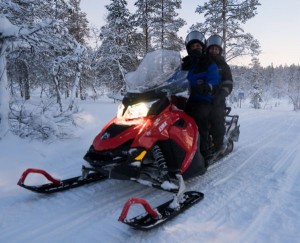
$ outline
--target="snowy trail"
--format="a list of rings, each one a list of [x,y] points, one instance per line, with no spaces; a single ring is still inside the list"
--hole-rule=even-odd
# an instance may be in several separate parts
[[[233,239],[239,242],[254,242],[257,236],[252,233],[259,229],[271,224],[275,216],[284,217],[280,212],[284,202],[281,198],[286,198],[289,194],[294,192],[289,190],[289,185],[296,184],[299,179],[299,170],[294,170],[289,168],[297,168],[300,157],[300,153],[297,152],[300,141],[299,132],[299,116],[296,117],[292,116],[287,118],[282,122],[271,128],[267,122],[263,125],[264,133],[262,137],[258,138],[257,134],[253,133],[253,138],[257,137],[256,142],[250,143],[246,146],[241,145],[237,152],[230,155],[235,158],[239,158],[239,164],[236,164],[234,160],[230,161],[231,172],[225,172],[212,182],[214,194],[221,193],[216,189],[228,187],[227,191],[226,199],[216,197],[220,201],[216,201],[219,206],[216,212],[213,208],[206,208],[211,214],[205,219],[209,220],[213,216],[216,220],[225,215],[221,210],[229,209],[229,213],[226,218],[226,226],[228,226],[228,218],[233,218],[240,217],[244,211],[248,214],[241,218],[245,219],[249,218],[248,222],[240,222],[240,226],[245,225],[240,231],[243,232],[239,237]],[[270,241],[269,231],[266,231],[265,241]],[[231,204],[237,209],[242,209],[235,212],[230,211]],[[261,235],[263,236],[264,230],[259,230]],[[224,235],[229,229],[225,228]],[[246,137],[251,141],[251,136]],[[296,216],[299,217],[299,209]],[[297,232],[295,228],[291,231]],[[243,149],[247,148],[247,153]],[[218,168],[219,172],[222,168]],[[215,198],[211,199],[215,202]]]
[[[0,179],[0,242],[109,242],[255,242],[297,242],[300,236],[299,230],[300,208],[300,190],[299,186],[300,176],[300,114],[287,111],[268,111],[240,109],[232,113],[240,114],[241,133],[239,142],[235,144],[234,152],[209,168],[206,174],[190,180],[186,183],[190,190],[198,190],[205,194],[204,200],[167,223],[160,228],[146,232],[133,230],[117,221],[124,204],[130,197],[141,197],[146,199],[154,206],[171,198],[171,194],[126,181],[109,180],[54,195],[37,195],[16,186],[19,171],[23,170],[24,165],[15,160],[20,159],[17,155],[11,156],[12,165],[4,168],[6,175]],[[36,155],[37,159],[33,167],[42,167],[58,176],[73,176],[80,173],[81,159],[93,138],[90,134],[81,141],[76,139],[46,146],[25,145],[26,150]],[[144,211],[140,206],[133,206],[129,212],[129,218]],[[113,116],[108,112],[107,118],[101,120],[102,126]],[[99,127],[89,128],[93,136],[99,131]]]

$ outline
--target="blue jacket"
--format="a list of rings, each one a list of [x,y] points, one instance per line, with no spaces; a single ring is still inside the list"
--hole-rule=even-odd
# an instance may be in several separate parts
[[[219,85],[220,83],[220,77],[218,69],[218,66],[214,63],[212,63],[207,66],[207,68],[200,68],[200,71],[196,70],[198,69],[197,64],[193,65],[192,66],[189,70],[189,72],[187,78],[189,81],[191,91],[194,87],[196,89],[198,85],[200,85],[203,83],[210,85],[211,87],[215,87]],[[210,102],[214,99],[215,95],[214,94],[210,95],[199,95],[191,94],[190,96],[190,100],[197,101],[205,100]]]

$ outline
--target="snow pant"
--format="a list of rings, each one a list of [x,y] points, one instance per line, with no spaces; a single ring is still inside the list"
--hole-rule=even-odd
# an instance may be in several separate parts
[[[215,151],[217,151],[222,147],[225,133],[226,132],[225,123],[225,110],[226,106],[225,102],[226,101],[222,102],[217,105],[213,106],[213,108],[212,108],[209,116],[209,120],[211,127],[210,129],[213,140],[214,146]]]
[[[201,154],[205,157],[207,154],[208,156],[209,145],[208,141],[209,135],[209,117],[212,107],[212,106],[209,102],[201,101],[188,101],[186,107],[185,112],[192,117],[195,121],[198,127],[198,129],[200,136],[200,150]]]
[[[197,124],[200,135],[200,151],[203,156],[209,155],[209,133],[210,129],[213,138],[213,142],[216,149],[219,149],[223,144],[223,140],[225,133],[225,102],[222,102],[216,106],[215,106],[209,102],[205,101],[188,101],[186,107],[185,112],[193,118]]]

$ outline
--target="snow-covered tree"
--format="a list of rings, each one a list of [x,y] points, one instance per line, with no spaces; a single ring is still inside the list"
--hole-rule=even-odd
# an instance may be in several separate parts
[[[260,5],[259,0],[210,0],[201,5],[199,5],[196,10],[199,14],[204,14],[205,19],[203,23],[197,23],[192,26],[192,29],[196,29],[208,35],[214,34],[218,34],[222,36],[224,40],[224,56],[227,61],[229,61],[237,57],[248,55],[254,56],[260,54],[260,46],[258,41],[249,33],[245,33],[241,25],[245,23],[256,15],[257,7]]]
[[[274,78],[272,82],[272,90],[274,94],[274,97],[279,98],[279,99],[285,96],[287,92],[287,89],[286,80],[288,80],[289,71],[289,67],[280,65],[279,67],[274,68]]]
[[[108,13],[106,20],[107,23],[101,29],[100,38],[102,43],[97,52],[99,58],[96,64],[97,70],[101,83],[107,85],[114,92],[120,90],[124,83],[124,77],[127,72],[133,70],[137,64],[137,55],[138,51],[136,48],[136,39],[137,33],[132,21],[133,20],[127,6],[127,2],[124,0],[111,0],[110,4],[106,6]]]
[[[8,116],[9,118],[9,102],[11,101],[8,90],[7,71],[7,57],[12,59],[20,53],[33,53],[32,57],[39,57],[41,54],[47,56],[51,63],[58,57],[72,57],[69,61],[74,60],[74,56],[78,56],[78,53],[83,53],[79,43],[73,37],[69,35],[67,28],[65,28],[63,23],[58,17],[65,19],[65,11],[63,12],[57,8],[58,3],[66,3],[63,1],[56,0],[53,6],[53,1],[45,2],[41,0],[23,1],[12,0],[8,1],[0,0],[0,61],[0,74],[1,72],[0,89],[1,96],[0,105],[0,114],[1,118],[0,129],[0,137],[4,135],[9,129]],[[78,75],[74,70],[74,84],[75,86]],[[56,86],[57,76],[52,76]],[[50,18],[54,11],[56,19]],[[59,102],[61,113],[62,111],[62,106]],[[59,101],[59,92],[56,93]],[[64,4],[68,9],[70,5]],[[43,63],[38,64],[43,65]]]
[[[20,96],[26,100],[30,100],[30,92],[29,73],[29,69],[27,61],[19,57],[16,61],[7,63],[7,70],[9,79],[9,83],[11,95],[14,95],[17,89],[19,90]]]
[[[253,58],[252,60],[251,67],[252,65],[251,73],[248,77],[250,80],[252,84],[252,88],[250,91],[250,102],[253,106],[253,108],[258,109],[262,108],[261,107],[262,97],[262,84],[261,67],[259,62],[257,58]]]
[[[287,78],[286,82],[288,87],[287,91],[287,95],[291,101],[293,105],[295,111],[299,111],[300,109],[300,66],[292,65],[291,65],[289,69],[290,69]]]
[[[58,57],[53,64],[53,66],[51,72],[55,86],[55,89],[57,93],[57,101],[60,107],[60,111],[62,112],[63,111],[62,98],[59,81],[59,76],[61,75],[60,71],[61,67],[63,67],[73,65],[73,71],[71,76],[75,79],[71,85],[71,93],[70,97],[69,110],[73,110],[75,100],[76,92],[79,87],[80,80],[83,63],[83,61],[86,56],[86,49],[80,45],[78,44],[75,51],[65,56]]]
[[[249,85],[248,78],[248,69],[247,67],[237,66],[232,66],[231,69],[233,77],[234,83],[234,88],[231,93],[228,99],[226,100],[232,104],[236,103],[240,106],[240,102],[239,93],[244,93],[244,99],[247,95],[248,96]]]
[[[142,29],[141,48],[141,56],[143,56],[150,51],[153,50],[152,46],[151,39],[153,28],[153,18],[155,10],[154,5],[155,7],[156,1],[157,0],[137,0],[134,5],[138,8],[137,9],[133,16],[135,20],[135,24]]]
[[[182,18],[178,18],[178,13],[176,13],[176,10],[181,8],[182,0],[160,0],[155,2],[154,9],[155,13],[153,18],[151,27],[152,31],[153,45],[154,49],[162,49],[160,48],[175,50],[180,51],[183,47],[183,38],[178,37],[178,33],[179,29],[185,25],[186,23]]]
[[[80,4],[81,0],[69,0],[69,3],[72,8],[72,10],[69,18],[68,19],[68,28],[69,32],[78,42],[82,44],[86,44],[86,40],[89,36],[88,19],[87,21],[86,13],[81,12]]]

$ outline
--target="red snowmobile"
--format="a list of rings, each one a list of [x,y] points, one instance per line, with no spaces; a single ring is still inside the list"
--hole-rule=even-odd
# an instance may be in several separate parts
[[[146,185],[174,193],[174,199],[163,204],[154,209],[143,199],[133,197],[125,204],[119,220],[136,228],[143,229],[149,229],[173,217],[200,200],[205,196],[201,192],[191,191],[186,191],[184,181],[188,179],[205,173],[207,167],[199,149],[199,138],[197,126],[192,118],[187,115],[183,110],[179,109],[176,103],[186,95],[188,88],[187,73],[180,70],[181,59],[179,53],[173,51],[159,50],[147,54],[145,58],[135,72],[129,73],[126,77],[127,92],[118,110],[117,116],[110,121],[95,138],[84,158],[88,162],[88,166],[83,166],[81,176],[63,180],[55,179],[45,171],[37,169],[29,169],[25,171],[17,184],[34,192],[47,193],[60,191],[109,178],[134,181]],[[227,112],[226,119],[228,148],[225,154],[231,153],[233,147],[233,142],[238,140],[239,133],[238,116],[230,116]],[[30,186],[23,184],[29,173],[39,173],[44,175],[51,183],[39,186]],[[145,214],[130,219],[126,218],[130,206],[135,203],[142,204],[146,210]]]

